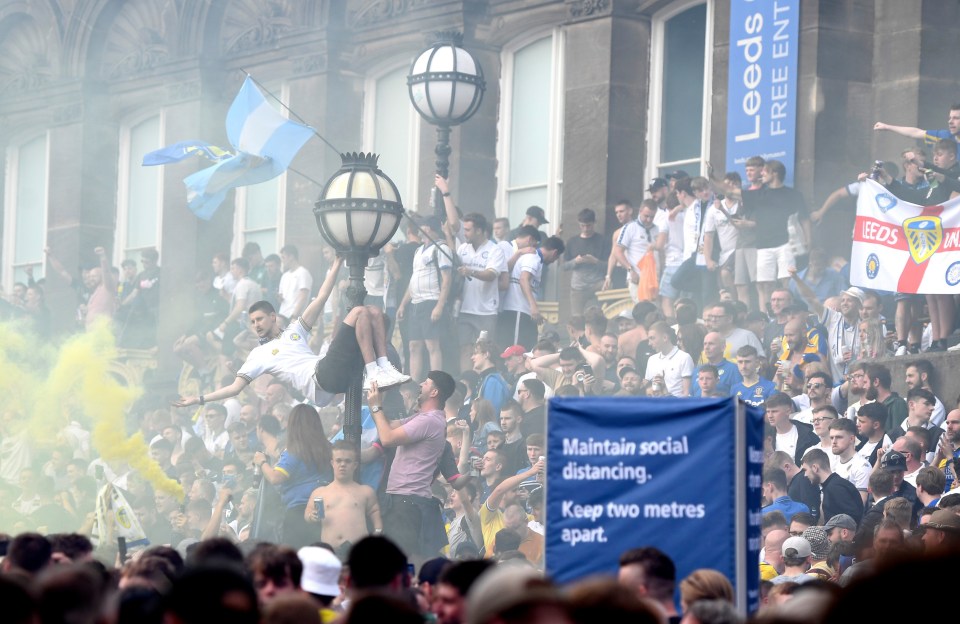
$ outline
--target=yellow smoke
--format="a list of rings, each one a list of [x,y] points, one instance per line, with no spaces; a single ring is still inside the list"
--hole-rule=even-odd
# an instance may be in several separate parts
[[[116,354],[113,336],[106,322],[97,325],[87,332],[70,337],[58,350],[46,345],[45,341],[23,332],[21,327],[10,324],[0,325],[0,391],[6,409],[26,416],[26,428],[31,442],[38,447],[48,447],[58,443],[59,434],[72,418],[92,427],[92,447],[107,462],[124,462],[157,489],[182,499],[183,491],[179,483],[167,476],[156,462],[150,459],[148,445],[140,433],[127,437],[125,413],[141,393],[141,389],[124,386],[110,373],[110,365]]]

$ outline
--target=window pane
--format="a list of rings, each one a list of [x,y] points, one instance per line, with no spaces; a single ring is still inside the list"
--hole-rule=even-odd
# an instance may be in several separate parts
[[[47,143],[45,135],[20,146],[19,153],[16,186],[14,265],[42,264],[45,233],[44,227],[47,204],[47,181],[46,177],[47,155]],[[38,270],[34,277],[41,277]]]
[[[663,85],[661,131],[661,153],[660,162],[669,162],[700,157],[701,146],[706,25],[706,4],[690,8],[667,21],[664,26]]]
[[[255,242],[259,244],[261,252],[264,257],[277,252],[276,229],[272,230],[265,230],[246,233],[243,238],[243,243]]]
[[[159,194],[161,167],[145,167],[141,165],[143,155],[160,147],[160,119],[157,115],[131,128],[129,158],[127,165],[129,174],[128,182],[126,248],[128,253],[135,250],[151,247],[158,247],[158,238]]]
[[[409,168],[411,164],[408,156],[410,141],[410,113],[408,89],[406,82],[408,67],[402,67],[380,78],[376,84],[374,108],[375,112],[373,149],[379,156],[379,166],[396,185],[399,191],[402,204],[409,205],[417,199],[408,195]]]
[[[526,209],[532,205],[536,205],[541,207],[545,207],[547,203],[547,187],[545,186],[521,190],[508,192],[508,217],[512,228],[518,226],[525,216]]]
[[[510,144],[510,166],[508,188],[547,183],[549,134],[550,86],[552,70],[552,37],[546,37],[519,50],[514,55],[512,83],[511,122],[509,138]]]
[[[285,176],[282,175],[278,177],[259,184],[244,187],[246,192],[245,203],[245,217],[244,230],[249,230],[271,228],[276,228],[278,224],[278,204],[280,185]],[[270,252],[263,250],[265,254]]]

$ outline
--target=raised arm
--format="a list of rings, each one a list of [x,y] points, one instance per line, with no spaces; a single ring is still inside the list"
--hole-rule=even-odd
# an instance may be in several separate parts
[[[517,488],[524,480],[530,477],[534,477],[544,466],[544,461],[540,460],[526,471],[506,479],[496,486],[487,499],[486,504],[490,510],[494,510],[498,509],[501,502],[506,493]]]
[[[905,137],[917,139],[923,139],[926,134],[924,130],[916,127],[896,126],[877,121],[874,126],[874,131],[890,131]]]
[[[539,377],[540,377],[542,372],[547,371],[553,372],[553,367],[556,366],[559,361],[559,353],[545,355],[529,360],[529,369]]]
[[[449,189],[448,179],[442,177],[437,172],[434,179],[435,185],[440,192],[443,200],[447,221],[447,225],[449,225],[453,232],[459,231],[460,225],[460,220],[459,215],[451,197]]]
[[[172,404],[176,407],[186,407],[194,405],[202,405],[207,402],[223,400],[235,396],[241,392],[249,383],[245,378],[238,376],[233,383],[228,386],[222,387],[214,391],[204,395],[189,397],[181,397]]]
[[[65,268],[58,258],[54,255],[49,247],[44,247],[43,251],[47,255],[47,260],[53,270],[65,280],[69,283],[73,283],[73,277]]]
[[[824,202],[821,208],[811,213],[810,216],[811,221],[815,223],[819,223],[827,212],[839,201],[850,196],[850,194],[846,186],[844,186],[832,192]]]
[[[788,270],[791,276],[795,281],[799,293],[815,313],[818,318],[822,315],[824,308],[822,303],[820,302],[815,293],[810,287],[799,275],[795,267],[790,267]]]
[[[324,307],[334,288],[341,267],[343,263],[343,259],[338,256],[328,271],[324,281],[319,290],[317,295],[307,306],[301,315],[304,323],[309,327],[313,327],[322,312]]]
[[[110,263],[104,248],[99,246],[94,249],[95,256],[96,255],[100,263],[102,283],[107,290],[115,296],[117,288],[117,281],[114,277]]]

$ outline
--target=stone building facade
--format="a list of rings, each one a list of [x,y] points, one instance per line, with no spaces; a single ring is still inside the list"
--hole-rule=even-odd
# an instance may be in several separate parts
[[[0,0],[0,157],[5,161],[1,282],[7,290],[28,265],[44,271],[43,247],[47,244],[68,268],[90,260],[97,244],[113,250],[115,262],[153,245],[160,249],[163,272],[161,345],[180,333],[195,269],[223,249],[236,256],[246,240],[257,240],[268,254],[286,243],[297,244],[309,269],[320,270],[319,238],[311,211],[321,183],[339,167],[339,156],[317,139],[309,142],[282,178],[232,194],[209,223],[188,212],[182,179],[205,164],[195,160],[148,170],[138,165],[144,152],[188,138],[225,144],[224,114],[247,71],[341,151],[378,151],[384,171],[400,186],[407,208],[424,208],[432,181],[435,130],[415,117],[406,95],[405,74],[434,31],[459,30],[483,68],[488,88],[475,118],[452,133],[452,193],[462,209],[518,219],[530,203],[544,206],[554,231],[575,235],[576,214],[586,206],[598,211],[601,231],[612,219],[612,204],[622,197],[638,202],[650,177],[671,166],[696,174],[725,159],[730,0]],[[768,0],[800,2],[796,183],[814,205],[877,157],[894,158],[905,141],[871,131],[874,120],[942,128],[949,102],[957,100],[960,4],[935,0]],[[49,296],[61,322],[68,322],[73,303],[67,286],[50,279]],[[848,214],[820,232],[824,245],[843,244]],[[177,364],[161,350],[161,367],[172,374]]]

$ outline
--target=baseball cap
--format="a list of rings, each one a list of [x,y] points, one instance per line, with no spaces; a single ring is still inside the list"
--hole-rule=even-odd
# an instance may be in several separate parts
[[[648,192],[654,192],[662,188],[665,188],[669,186],[668,182],[665,178],[659,177],[655,177],[650,183],[647,189]]]
[[[500,357],[503,359],[506,359],[510,357],[524,354],[526,350],[522,345],[512,345],[504,350]]]
[[[838,514],[831,517],[823,526],[824,530],[828,531],[834,528],[841,528],[856,532],[857,526],[857,522],[850,516],[846,514]]]
[[[301,589],[309,593],[324,596],[337,596],[341,593],[338,583],[342,565],[339,559],[331,552],[325,548],[309,546],[298,549],[297,555],[301,562],[303,567],[301,579]]]
[[[892,450],[887,452],[882,456],[881,463],[881,468],[890,471],[906,470],[906,458],[902,453]]]
[[[960,517],[950,509],[942,509],[936,511],[931,515],[929,521],[921,528],[932,528],[943,531],[955,533],[960,533]]]
[[[797,536],[793,536],[784,541],[782,548],[782,553],[784,557],[801,558],[805,558],[811,556],[812,552],[811,546],[809,541],[803,537]]]
[[[676,170],[665,174],[665,179],[669,180],[673,179],[674,180],[685,178],[690,178],[689,174],[683,170]]]
[[[841,292],[858,300],[862,305],[865,295],[864,291],[857,287],[853,286]]]
[[[807,540],[810,545],[813,558],[819,560],[823,560],[827,558],[831,545],[827,536],[827,532],[823,527],[815,526],[811,526],[803,531],[802,537]]]
[[[525,215],[536,218],[540,224],[547,224],[550,222],[546,219],[544,210],[538,206],[530,206],[526,211]]]

